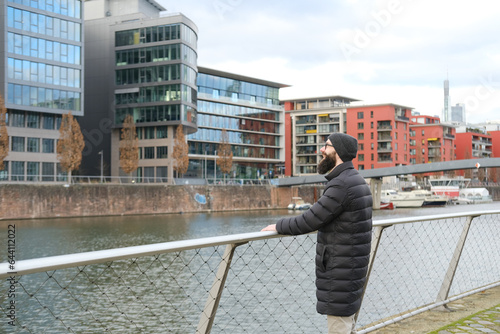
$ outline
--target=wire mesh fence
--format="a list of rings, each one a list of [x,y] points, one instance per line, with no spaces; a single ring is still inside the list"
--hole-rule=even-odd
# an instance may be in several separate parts
[[[325,332],[326,318],[315,312],[314,260],[316,235],[312,234],[294,237],[278,237],[263,233],[250,233],[226,242],[209,242],[172,251],[158,247],[157,253],[152,255],[151,246],[145,254],[109,260],[105,255],[100,259],[61,266],[54,270],[48,265],[41,269],[30,269],[18,262],[19,273],[16,277],[9,273],[7,264],[1,264],[0,310],[4,315],[0,328],[1,333],[200,333],[212,316],[211,333],[300,333]],[[442,217],[421,217],[421,221],[396,220],[376,222],[376,226],[383,228],[358,320],[358,328],[368,332],[372,326],[399,316],[403,313],[436,303],[438,294],[447,278],[447,272],[467,223],[467,214]],[[451,297],[471,290],[500,282],[500,212],[479,215],[472,221],[450,288]],[[227,266],[227,279],[221,283],[223,290],[214,293],[212,288],[219,280],[220,266]],[[215,317],[205,308],[208,303],[219,296]],[[230,245],[235,246],[233,258],[226,258],[225,253]],[[15,296],[10,295],[13,285]],[[10,303],[14,302],[14,314]]]

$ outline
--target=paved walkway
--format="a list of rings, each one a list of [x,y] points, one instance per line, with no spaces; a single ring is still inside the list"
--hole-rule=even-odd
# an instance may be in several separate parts
[[[430,333],[431,334],[461,334],[500,333],[500,304],[496,306],[486,310],[461,319],[454,323],[448,326],[446,326]]]

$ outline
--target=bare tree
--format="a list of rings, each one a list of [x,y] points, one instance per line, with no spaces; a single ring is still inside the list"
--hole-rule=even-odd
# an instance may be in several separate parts
[[[221,141],[219,145],[217,165],[220,167],[221,171],[224,175],[224,182],[225,180],[226,174],[230,174],[232,167],[233,154],[231,146],[229,142],[229,137],[226,129],[222,129]]]
[[[174,169],[177,173],[177,177],[186,173],[189,167],[188,146],[184,133],[182,124],[177,127],[172,157],[175,161]]]
[[[9,139],[6,122],[6,110],[3,97],[0,94],[0,170],[4,170],[4,160],[7,156],[9,152]]]
[[[60,135],[57,145],[57,153],[61,166],[62,170],[68,173],[68,183],[71,183],[71,179],[72,171],[77,170],[81,163],[83,150],[85,145],[83,136],[79,124],[70,112],[67,114],[63,115],[59,131]]]
[[[130,176],[131,173],[137,170],[139,161],[139,154],[138,139],[135,124],[132,116],[130,114],[125,117],[121,131],[120,152],[120,166],[124,172]]]

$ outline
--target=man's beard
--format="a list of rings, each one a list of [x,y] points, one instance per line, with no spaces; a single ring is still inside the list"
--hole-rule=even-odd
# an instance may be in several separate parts
[[[332,170],[335,166],[337,161],[335,152],[332,156],[327,155],[320,161],[318,165],[317,170],[319,174],[324,174]]]

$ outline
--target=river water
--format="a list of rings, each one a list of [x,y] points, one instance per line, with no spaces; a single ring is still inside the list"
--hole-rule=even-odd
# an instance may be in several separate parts
[[[190,333],[197,322],[200,310],[191,308],[203,306],[206,293],[210,287],[221,255],[202,251],[194,256],[173,254],[159,258],[161,266],[152,266],[146,258],[137,260],[138,268],[150,268],[147,272],[137,271],[138,276],[147,275],[134,282],[135,271],[130,272],[135,266],[117,261],[110,267],[99,265],[86,267],[85,271],[61,270],[56,272],[53,279],[50,272],[21,277],[23,293],[18,296],[18,317],[31,325],[31,333],[66,333],[64,326],[70,324],[75,332],[100,333],[104,327],[115,333],[157,333],[164,325],[166,333]],[[315,313],[314,281],[313,277],[314,236],[303,236],[297,239],[272,239],[265,243],[243,245],[239,260],[233,263],[232,281],[227,284],[213,333],[288,333],[321,332],[326,325],[323,318]],[[298,214],[287,210],[256,211],[134,216],[44,219],[0,221],[0,237],[7,241],[8,225],[16,225],[16,260],[36,258],[114,248],[251,232],[255,232],[283,217]],[[435,230],[421,227],[387,229],[382,250],[378,252],[376,264],[358,324],[363,325],[393,314],[401,304],[402,310],[413,308],[413,300],[421,298],[416,305],[421,305],[433,300],[449,260],[442,254],[438,244],[450,243],[444,248],[452,250],[462,229],[452,221],[439,223]],[[378,220],[462,212],[499,210],[498,202],[484,204],[374,211],[374,221]],[[477,251],[465,259],[473,272],[484,272],[497,267],[499,262],[497,222],[491,222],[493,239],[484,241],[496,252],[487,256],[489,263],[475,268]],[[110,306],[110,298],[119,298],[122,304],[128,305],[127,316]],[[172,276],[171,270],[182,267],[170,286],[150,286]],[[141,327],[142,319],[150,313],[144,308],[144,304],[156,311],[145,324],[155,324],[147,330]],[[92,305],[101,311],[96,315],[89,311],[84,312],[85,318],[80,319],[75,310],[87,309],[85,305]],[[459,291],[466,291],[483,284],[469,286],[471,279],[467,273],[456,281],[468,284]],[[60,312],[56,318],[39,305],[49,305]],[[7,293],[1,286],[0,305],[5,307]],[[289,263],[290,254],[297,255],[296,251],[307,254]],[[271,320],[261,320],[260,312],[273,314]],[[3,320],[0,324],[0,334],[10,329]],[[89,330],[87,323],[100,323],[97,330]],[[476,235],[471,231],[469,239],[484,238],[484,233]],[[0,262],[7,261],[7,251],[0,252]],[[201,289],[201,294],[198,300],[189,292]],[[70,282],[72,290],[60,289],[66,282]],[[135,323],[135,329],[127,330],[131,318]],[[292,277],[299,283],[282,284]],[[13,333],[26,333],[19,325]],[[434,239],[449,233],[450,239]],[[273,272],[277,262],[284,264]],[[28,297],[33,292],[37,303]],[[138,297],[145,303],[136,306]],[[402,243],[409,244],[408,250],[403,249]],[[244,318],[235,326],[235,318]],[[269,257],[269,253],[277,253],[276,258]],[[121,270],[127,271],[127,276],[120,275]],[[424,295],[427,290],[432,291],[430,296]],[[415,250],[422,257],[415,258]],[[271,274],[269,280],[261,278]],[[96,281],[101,285],[88,285]],[[159,293],[168,294],[164,299]],[[295,305],[301,299],[303,304]],[[392,266],[399,263],[405,266]]]
[[[265,210],[259,211],[225,212],[182,214],[175,214],[152,216],[126,216],[40,219],[0,221],[0,234],[3,240],[7,239],[7,229],[9,224],[16,224],[16,259],[19,260],[57,255],[148,244],[260,231],[261,228],[274,223],[282,217],[296,215],[297,212],[286,210]],[[373,219],[376,220],[450,213],[474,211],[495,210],[500,209],[499,201],[484,204],[418,208],[412,209],[403,208],[392,210],[375,210]],[[1,251],[0,262],[6,262],[6,253]]]

